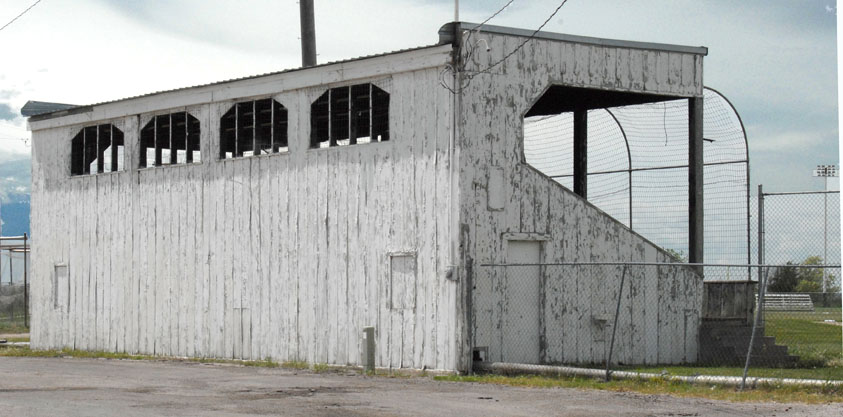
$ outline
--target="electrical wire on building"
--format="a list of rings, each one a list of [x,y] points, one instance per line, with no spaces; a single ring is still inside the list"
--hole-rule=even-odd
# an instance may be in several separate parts
[[[563,0],[536,30],[515,48],[504,56],[499,60],[479,71],[465,72],[464,68],[457,69],[456,71],[466,73],[461,79],[460,86],[450,87],[446,81],[448,74],[453,74],[455,70],[451,65],[447,65],[440,73],[440,84],[453,94],[460,94],[464,89],[468,87],[474,77],[488,72],[502,63],[516,53],[537,35],[558,13],[568,0]],[[482,39],[472,44],[470,40],[472,32],[479,32],[480,27],[499,14],[511,4],[514,0],[509,2],[475,28],[467,32],[464,44],[466,47],[466,59],[470,58],[476,49],[477,45],[484,39]]]
[[[42,1],[40,0],[36,0],[35,2],[22,12],[0,28],[0,32],[1,31],[10,25],[29,11]]]

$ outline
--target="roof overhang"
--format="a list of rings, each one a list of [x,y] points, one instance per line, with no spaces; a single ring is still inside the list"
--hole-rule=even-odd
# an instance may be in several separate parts
[[[708,47],[699,47],[657,43],[609,39],[574,35],[543,31],[535,32],[531,30],[490,25],[481,25],[465,22],[449,22],[439,29],[440,44],[455,43],[455,28],[459,32],[476,30],[480,32],[521,37],[531,37],[539,39],[553,40],[574,43],[611,47],[676,52],[701,55],[708,55]]]

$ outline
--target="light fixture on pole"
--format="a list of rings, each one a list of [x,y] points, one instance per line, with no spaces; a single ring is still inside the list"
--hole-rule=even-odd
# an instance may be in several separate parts
[[[828,177],[837,177],[837,166],[832,164],[833,165],[818,165],[816,169],[812,172],[814,177],[820,177],[824,178],[824,245],[823,264],[827,264],[827,203],[828,181]],[[827,290],[826,275],[827,277],[826,269],[823,267],[822,288],[822,292],[825,294]]]

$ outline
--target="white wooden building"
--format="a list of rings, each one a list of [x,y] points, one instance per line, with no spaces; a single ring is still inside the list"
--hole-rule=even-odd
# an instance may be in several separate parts
[[[32,189],[32,347],[100,350],[177,356],[284,360],[359,365],[362,327],[376,326],[378,367],[468,370],[474,347],[486,347],[491,360],[532,360],[507,355],[502,345],[505,316],[496,312],[507,295],[495,282],[505,278],[480,264],[520,261],[670,261],[668,255],[580,197],[522,162],[523,116],[589,108],[702,96],[702,59],[706,49],[588,38],[514,29],[462,23],[443,26],[437,45],[142,96],[32,116],[28,121],[33,132]],[[690,270],[643,280],[629,304],[640,311],[641,332],[628,338],[671,340],[647,358],[621,348],[621,356],[640,363],[695,361],[703,281]],[[545,360],[596,361],[584,323],[600,300],[575,295],[566,288],[546,288],[538,315],[576,303],[583,316],[564,316],[554,330],[582,340],[578,348],[547,348]],[[702,142],[691,115],[690,137]]]

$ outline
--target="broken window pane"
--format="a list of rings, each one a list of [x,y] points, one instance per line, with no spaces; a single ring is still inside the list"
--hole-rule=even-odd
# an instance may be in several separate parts
[[[389,140],[389,94],[371,83],[333,88],[322,94],[311,106],[311,148],[320,148],[383,141]]]
[[[283,152],[287,152],[287,112],[285,108],[272,98],[248,101],[237,103],[222,116],[220,122],[220,159]]]

